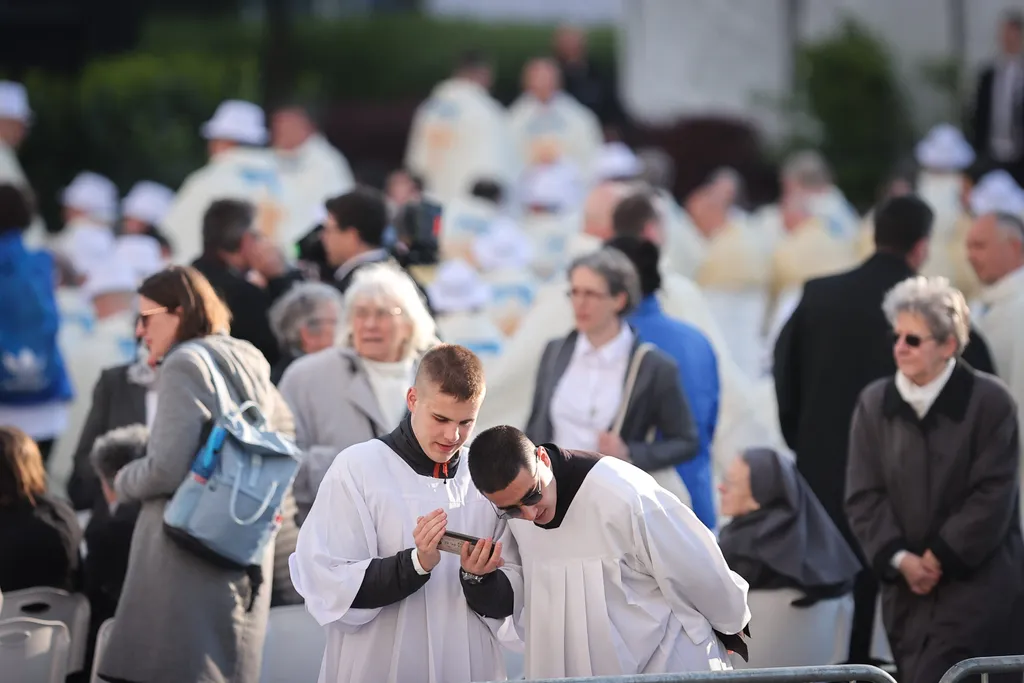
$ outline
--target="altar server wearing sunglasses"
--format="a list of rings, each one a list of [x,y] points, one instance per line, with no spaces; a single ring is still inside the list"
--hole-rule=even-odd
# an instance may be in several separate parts
[[[407,391],[408,414],[393,432],[345,449],[336,457],[321,484],[290,561],[292,581],[311,615],[326,629],[327,641],[319,683],[464,683],[506,679],[505,662],[497,632],[521,604],[523,583],[515,545],[504,522],[472,483],[465,466],[463,445],[472,431],[485,389],[481,361],[465,347],[439,344],[421,358],[414,386]],[[446,530],[482,540],[451,547],[463,555],[439,551]]]
[[[714,536],[689,509],[644,471],[615,457],[560,448],[554,444],[534,445],[519,429],[501,425],[480,433],[470,447],[469,468],[474,484],[507,520],[519,549],[525,580],[525,604],[516,621],[526,642],[525,676],[529,679],[718,670],[730,668],[727,654],[730,648],[742,653],[745,649],[741,634],[748,624],[747,583],[728,568]]]

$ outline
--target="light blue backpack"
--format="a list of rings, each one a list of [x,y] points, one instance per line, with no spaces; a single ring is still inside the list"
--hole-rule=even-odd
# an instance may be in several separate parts
[[[268,543],[273,539],[281,524],[282,499],[291,486],[298,469],[301,451],[289,437],[269,430],[265,417],[254,402],[246,401],[236,406],[223,376],[206,348],[196,342],[182,346],[195,351],[211,373],[218,402],[218,412],[212,430],[196,456],[189,474],[164,509],[164,531],[179,545],[218,566],[245,570],[252,582],[249,610],[263,579],[260,569]]]

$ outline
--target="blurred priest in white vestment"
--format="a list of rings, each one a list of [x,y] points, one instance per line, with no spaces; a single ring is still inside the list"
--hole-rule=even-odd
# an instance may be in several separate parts
[[[427,100],[419,106],[413,120],[405,162],[406,167],[423,178],[426,191],[443,204],[469,194],[473,183],[484,178],[495,180],[504,188],[512,187],[516,169],[515,158],[505,108],[489,94],[493,79],[493,69],[490,61],[481,53],[471,50],[462,56],[452,77],[436,86]]]
[[[62,193],[65,224],[63,230],[54,240],[54,250],[68,260],[77,274],[81,276],[102,265],[113,251],[115,239],[114,228],[120,195],[113,182],[104,176],[88,171],[78,174]]]
[[[254,103],[238,100],[227,100],[218,107],[212,119],[203,124],[201,134],[208,142],[209,161],[207,165],[189,175],[179,189],[174,202],[165,218],[164,225],[167,237],[175,247],[174,258],[175,263],[189,264],[202,254],[202,218],[212,202],[219,199],[233,199],[250,201],[257,206],[258,215],[256,223],[263,234],[286,250],[292,245],[282,243],[280,229],[286,224],[289,202],[278,172],[273,153],[264,147],[268,139],[264,111]]]

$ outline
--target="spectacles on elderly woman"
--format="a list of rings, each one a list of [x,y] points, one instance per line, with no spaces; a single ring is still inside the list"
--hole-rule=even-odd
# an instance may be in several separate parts
[[[401,315],[403,311],[400,307],[381,307],[357,306],[352,309],[352,315],[353,319],[364,321],[369,319],[386,320]]]
[[[901,337],[909,348],[918,348],[926,341],[933,339],[931,336],[924,336],[913,334],[903,334],[896,332],[892,332],[892,342],[894,346],[899,343]]]

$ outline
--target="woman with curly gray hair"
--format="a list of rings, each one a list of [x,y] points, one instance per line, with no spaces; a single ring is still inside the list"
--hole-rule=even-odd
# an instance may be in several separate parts
[[[343,299],[337,289],[327,284],[315,282],[297,283],[271,307],[268,313],[271,329],[281,349],[281,356],[272,368],[271,381],[277,385],[288,366],[299,357],[331,347],[339,338],[338,330],[343,308]]]
[[[851,528],[882,584],[883,620],[903,683],[932,683],[957,661],[973,657],[1024,652],[1024,550],[1019,513],[1019,428],[1015,405],[1004,384],[990,375],[976,371],[959,358],[970,336],[970,313],[963,295],[943,278],[912,277],[898,284],[886,296],[882,307],[892,327],[897,375],[871,383],[860,396],[851,430],[845,505]]]

